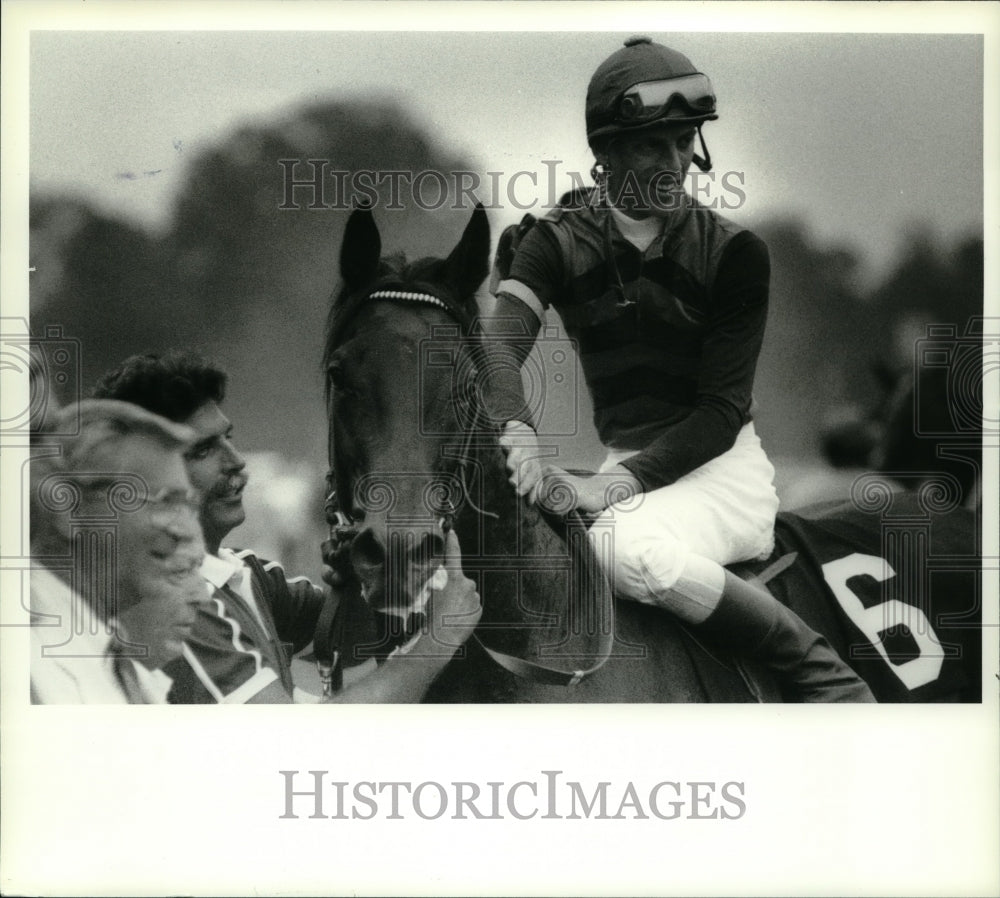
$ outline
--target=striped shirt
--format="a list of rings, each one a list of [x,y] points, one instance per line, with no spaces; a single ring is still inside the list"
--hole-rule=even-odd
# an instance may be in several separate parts
[[[259,559],[250,550],[231,554],[238,565],[227,564],[209,555],[202,569],[209,595],[200,606],[192,633],[185,644],[183,656],[165,669],[175,682],[168,698],[173,703],[243,703],[277,680],[290,697],[294,693],[289,652],[298,652],[311,642],[325,598],[325,591],[304,577],[287,579],[280,564]],[[240,581],[244,577],[249,581],[249,595]]]
[[[751,420],[752,387],[766,322],[770,269],[766,245],[749,231],[692,201],[669,222],[665,231],[642,251],[623,236],[608,207],[557,208],[536,223],[517,247],[508,276],[496,289],[530,308],[539,321],[547,308],[554,306],[576,346],[594,407],[594,422],[603,444],[617,450],[641,450],[623,463],[648,491],[670,483],[731,448],[741,427]]]

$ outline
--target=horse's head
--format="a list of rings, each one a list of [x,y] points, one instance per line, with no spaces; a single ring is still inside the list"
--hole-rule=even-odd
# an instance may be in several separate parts
[[[329,424],[329,453],[339,509],[356,523],[350,556],[369,603],[377,610],[405,616],[441,560],[444,548],[443,522],[461,499],[457,473],[464,437],[472,425],[468,417],[475,359],[468,331],[476,312],[475,291],[488,273],[489,227],[484,209],[477,207],[459,242],[447,259],[425,258],[409,264],[401,257],[381,258],[381,239],[370,209],[358,209],[349,218],[339,259],[343,284],[330,311],[324,356]]]

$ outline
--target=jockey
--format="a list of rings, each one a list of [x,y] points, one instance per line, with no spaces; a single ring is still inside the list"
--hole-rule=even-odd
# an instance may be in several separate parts
[[[590,81],[586,102],[587,137],[595,158],[596,190],[573,193],[525,232],[495,281],[496,306],[484,330],[494,363],[487,365],[487,403],[500,426],[512,483],[521,495],[543,504],[554,486],[570,489],[579,510],[594,517],[590,533],[600,556],[600,535],[613,532],[613,558],[606,561],[617,595],[664,608],[700,632],[738,652],[756,656],[775,671],[786,687],[806,701],[874,701],[869,690],[822,638],[767,592],[726,571],[723,565],[767,556],[773,549],[777,501],[771,465],[753,428],[751,391],[766,320],[770,271],[767,247],[756,235],[697,203],[683,189],[691,162],[707,172],[711,164],[701,133],[702,123],[718,118],[712,84],[683,54],[644,38],[633,38],[601,64]],[[526,407],[520,372],[547,308],[555,307],[576,346],[594,406],[594,423],[609,454],[598,476],[582,478],[542,461],[532,416]],[[697,136],[703,156],[694,151]]]

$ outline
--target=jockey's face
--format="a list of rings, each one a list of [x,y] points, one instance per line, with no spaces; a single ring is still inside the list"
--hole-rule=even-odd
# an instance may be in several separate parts
[[[684,181],[693,159],[696,129],[692,124],[662,124],[620,135],[610,141],[603,154],[611,171],[609,176],[608,187],[610,201],[631,217],[642,220],[651,216],[664,218],[681,207],[684,191]]]
[[[187,472],[193,487],[202,494],[200,518],[207,551],[216,555],[223,538],[245,519],[242,496],[248,477],[245,471],[245,461],[232,442],[233,426],[214,401],[208,401],[183,423],[197,431],[197,440],[185,454]]]

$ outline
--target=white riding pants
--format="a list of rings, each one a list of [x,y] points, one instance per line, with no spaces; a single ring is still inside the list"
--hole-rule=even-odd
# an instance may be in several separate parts
[[[774,471],[750,422],[741,429],[731,449],[669,485],[610,506],[592,523],[589,536],[619,595],[665,608],[687,622],[696,624],[707,618],[720,599],[724,583],[723,565],[768,556],[774,547],[774,524],[779,502],[773,483]],[[600,470],[605,472],[636,453],[612,450]]]

